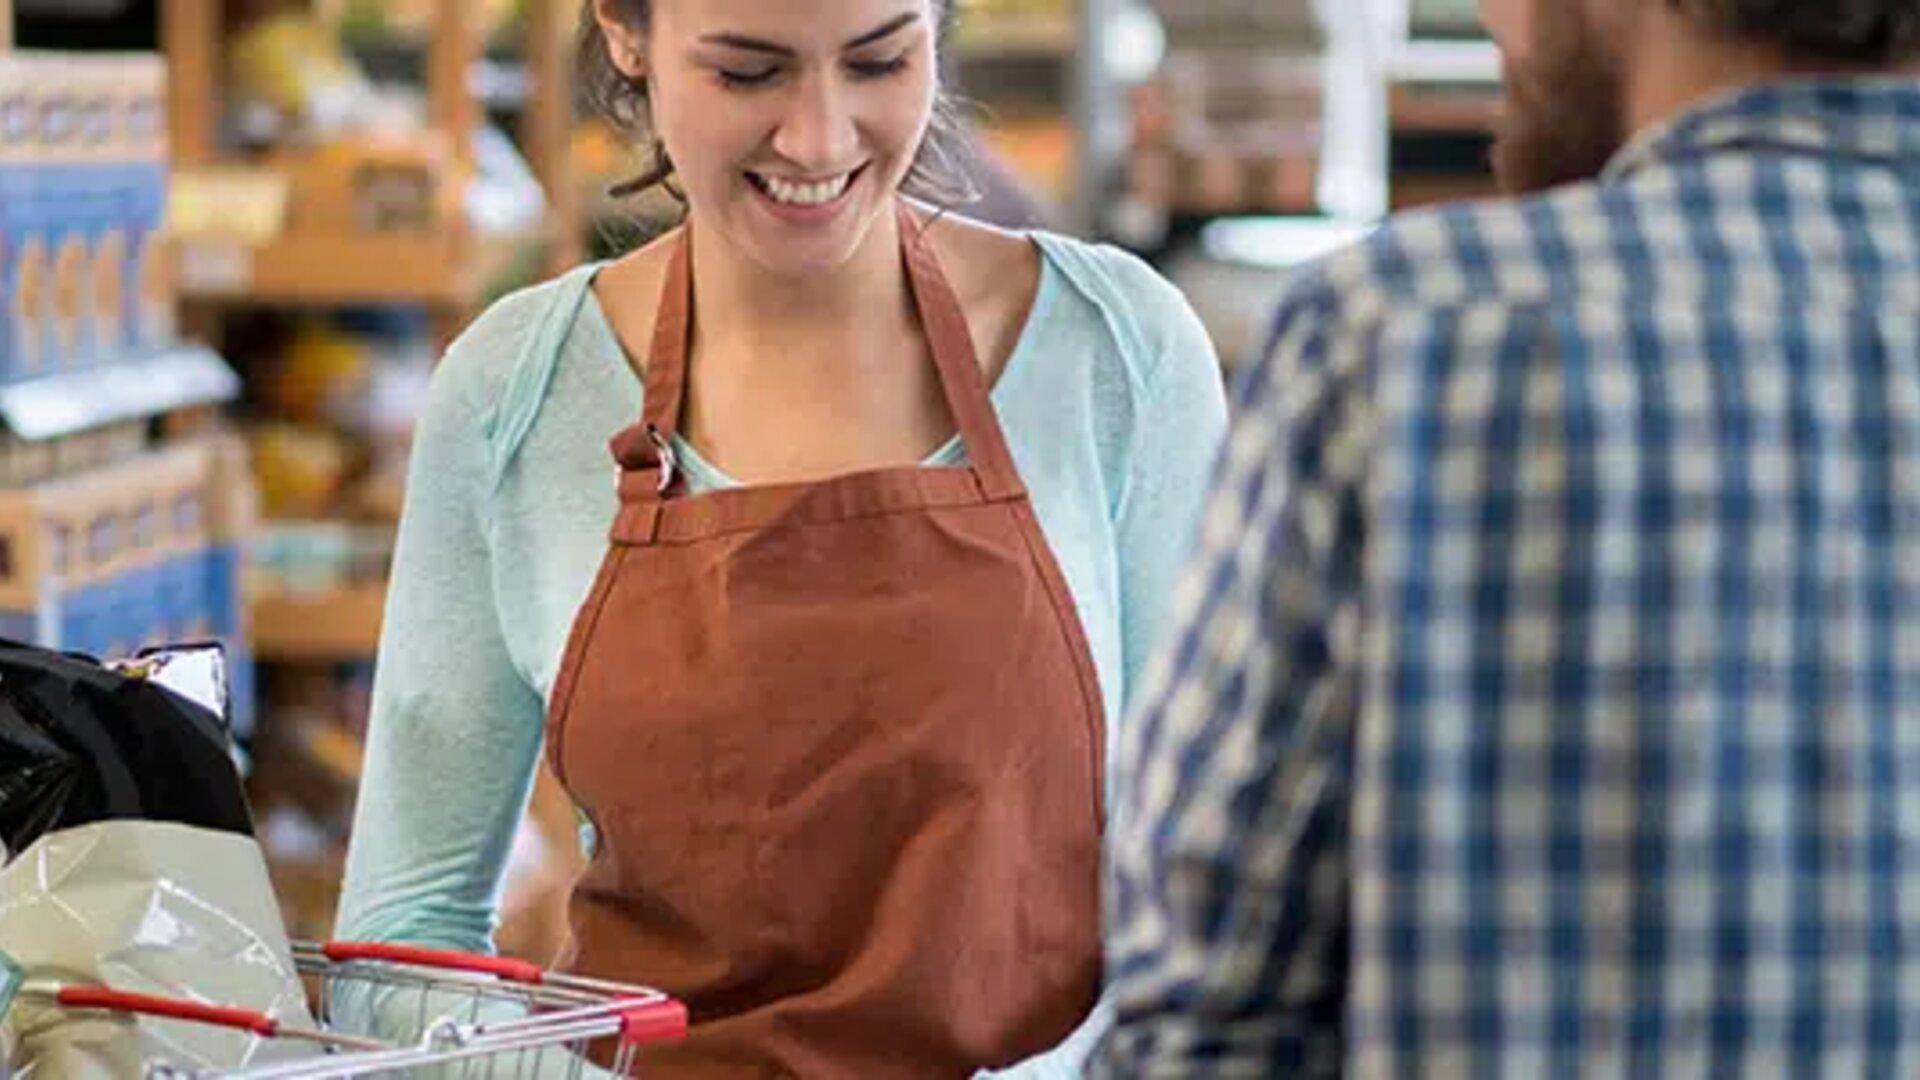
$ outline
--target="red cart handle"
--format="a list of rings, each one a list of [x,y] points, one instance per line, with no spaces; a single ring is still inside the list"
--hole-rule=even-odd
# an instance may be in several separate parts
[[[333,962],[371,961],[490,975],[506,981],[527,985],[541,985],[546,973],[538,965],[514,959],[383,943],[327,942],[321,948],[324,955]]]
[[[281,1033],[279,1022],[270,1016],[248,1010],[213,1006],[175,999],[169,999],[93,986],[61,987],[56,996],[57,1003],[64,1007],[79,1009],[95,1009],[177,1019],[252,1032],[271,1039]]]
[[[621,1012],[620,1042],[626,1045],[650,1045],[677,1042],[687,1037],[689,1026],[689,1015],[685,1005],[676,1000],[666,999],[647,1002]]]

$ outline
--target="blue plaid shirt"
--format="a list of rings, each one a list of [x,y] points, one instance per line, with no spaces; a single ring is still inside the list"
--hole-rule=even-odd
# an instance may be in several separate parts
[[[1288,290],[1266,360],[1250,373],[1182,608],[1184,632],[1158,663],[1121,751],[1109,956],[1118,1023],[1096,1070],[1119,1076],[1920,1076],[1920,81],[1883,79],[1779,84],[1717,99],[1634,141],[1599,182],[1524,201],[1459,207],[1405,218],[1309,271]]]

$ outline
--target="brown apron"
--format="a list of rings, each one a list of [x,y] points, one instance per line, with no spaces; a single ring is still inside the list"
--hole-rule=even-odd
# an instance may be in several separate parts
[[[555,771],[598,830],[599,847],[571,899],[576,972],[658,985],[689,1003],[695,1025],[687,1043],[642,1057],[644,1077],[956,1077],[1018,1061],[1060,1043],[1095,1004],[1100,972],[1098,925],[1104,719],[1094,668],[1067,585],[1044,539],[997,422],[958,301],[904,206],[899,215],[904,260],[943,387],[972,463],[966,468],[884,468],[825,480],[685,494],[670,451],[685,387],[692,296],[686,234],[673,251],[647,370],[644,419],[615,439],[621,503],[606,557],[573,629],[551,701],[547,747]]]

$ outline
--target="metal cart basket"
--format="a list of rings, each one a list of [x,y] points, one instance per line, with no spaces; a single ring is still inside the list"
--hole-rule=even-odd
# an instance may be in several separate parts
[[[317,989],[321,1023],[317,1029],[293,1028],[258,1012],[127,993],[105,987],[24,982],[16,993],[40,997],[68,1010],[90,1009],[166,1018],[250,1031],[261,1038],[314,1043],[315,1056],[272,1064],[211,1071],[177,1068],[164,1062],[146,1063],[149,1080],[342,1080],[365,1077],[439,1078],[540,1078],[634,1076],[640,1047],[683,1039],[688,1023],[686,1007],[657,990],[558,974],[515,960],[390,945],[334,942],[294,945],[295,964]],[[419,1040],[412,1044],[389,1043],[336,1032],[327,1022],[327,1004],[336,988],[360,984],[384,995],[383,1012],[407,1008],[406,997],[417,998]]]

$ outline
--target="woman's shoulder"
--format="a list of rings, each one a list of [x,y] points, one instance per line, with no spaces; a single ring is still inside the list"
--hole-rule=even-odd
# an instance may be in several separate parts
[[[1169,353],[1191,347],[1200,324],[1185,295],[1140,256],[1110,244],[1091,242],[1045,231],[1035,231],[1031,238],[1077,303],[1063,308],[1063,315],[1076,314],[1083,321],[1096,320],[1118,349],[1150,367]]]
[[[584,333],[601,325],[601,319],[582,318],[590,306],[598,306],[617,342],[625,340],[628,330],[623,306],[596,301],[595,294],[606,286],[618,295],[657,294],[657,286],[637,291],[632,287],[637,278],[659,278],[667,246],[656,240],[615,259],[583,263],[552,278],[509,291],[486,306],[452,342],[435,373],[435,380],[482,411],[512,404],[517,396],[544,395],[556,364],[572,349],[585,349],[597,356],[605,348],[604,332]]]
[[[1029,235],[1046,260],[1052,280],[1058,283],[1054,299],[1041,314],[1049,326],[1037,328],[1071,348],[1106,357],[1121,370],[1136,401],[1156,396],[1169,384],[1204,388],[1220,379],[1219,362],[1211,338],[1183,293],[1138,255],[1109,244],[1092,242],[1039,230]]]
[[[580,338],[581,316],[602,263],[587,263],[547,280],[509,292],[488,305],[450,345],[433,375],[428,404],[430,418],[437,419],[439,427],[465,432],[485,461],[490,486],[496,488],[543,416],[554,412],[550,397],[563,356],[599,346],[590,338]]]
[[[498,401],[519,366],[553,320],[559,307],[566,304],[569,294],[585,287],[598,265],[586,264],[565,272],[556,277],[508,292],[487,305],[450,344],[434,374],[434,381],[477,407]]]
[[[1212,348],[1192,308],[1182,293],[1139,256],[1109,244],[1090,242],[1043,230],[1008,230],[955,215],[934,232],[944,260],[958,260],[965,269],[956,284],[963,302],[990,290],[1040,296],[1032,312],[1030,332],[1066,336],[1074,347],[1115,355],[1138,382],[1151,383],[1166,357],[1198,352],[1212,364]]]

